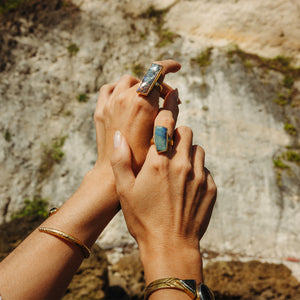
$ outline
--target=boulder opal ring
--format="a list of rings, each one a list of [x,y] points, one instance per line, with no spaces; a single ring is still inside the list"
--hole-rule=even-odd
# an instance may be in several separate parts
[[[162,72],[163,66],[155,63],[152,63],[146,74],[144,76],[136,92],[140,95],[147,96],[151,91],[154,87],[154,86],[158,86],[160,89],[160,91],[162,91],[162,87],[161,84],[157,83],[158,80]]]
[[[168,136],[167,128],[162,126],[155,126],[155,129],[154,138],[151,139],[151,144],[155,144],[157,152],[160,153],[166,152],[168,149],[168,145],[174,146],[173,145],[173,140],[170,138]]]

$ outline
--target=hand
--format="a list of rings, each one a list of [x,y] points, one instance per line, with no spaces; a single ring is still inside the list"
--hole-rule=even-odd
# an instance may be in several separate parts
[[[143,166],[136,178],[131,167],[131,154],[129,146],[124,136],[112,155],[111,161],[115,177],[117,190],[128,229],[139,245],[141,257],[145,270],[146,282],[165,277],[193,278],[202,281],[201,264],[201,258],[199,250],[199,241],[205,232],[208,225],[216,198],[216,186],[211,175],[204,166],[204,150],[199,146],[192,146],[192,130],[186,127],[179,127],[174,134],[174,147],[169,149],[165,154],[157,154],[155,146],[151,146]],[[167,127],[172,126],[172,122],[164,118],[165,125],[161,124],[160,113],[155,123]]]
[[[143,96],[139,96],[136,92],[139,84],[139,80],[129,75],[125,75],[116,83],[105,85],[101,88],[94,116],[96,129],[98,155],[96,167],[103,166],[110,166],[110,156],[113,149],[113,140],[115,131],[118,130],[125,136],[132,150],[133,154],[132,160],[134,171],[137,172],[143,164],[150,145],[150,140],[152,136],[153,125],[159,109],[159,96],[165,98],[167,94],[174,90],[164,83],[161,95],[158,88],[154,88],[147,97]],[[166,74],[173,72],[177,72],[181,66],[176,62],[172,60],[155,62],[163,66],[163,70],[159,80],[162,83]]]

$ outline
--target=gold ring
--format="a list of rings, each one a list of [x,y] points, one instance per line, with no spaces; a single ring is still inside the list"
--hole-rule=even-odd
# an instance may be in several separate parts
[[[173,146],[174,144],[173,138],[172,140],[169,136],[168,138],[168,145]],[[152,137],[150,141],[150,144],[152,145],[156,144],[154,142],[154,138]]]
[[[157,82],[156,82],[154,86],[159,88],[160,92],[160,94],[163,90],[163,88],[162,84],[161,84]]]

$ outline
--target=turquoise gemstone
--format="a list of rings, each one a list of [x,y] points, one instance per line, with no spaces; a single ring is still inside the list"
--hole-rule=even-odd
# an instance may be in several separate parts
[[[167,128],[166,128],[162,126],[156,126],[155,129],[154,142],[156,146],[157,152],[163,152],[167,151],[168,143],[168,135]]]

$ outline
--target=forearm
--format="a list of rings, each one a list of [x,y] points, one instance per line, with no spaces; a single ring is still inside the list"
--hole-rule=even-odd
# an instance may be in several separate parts
[[[80,248],[76,245],[46,233],[39,232],[37,228],[31,235],[27,238],[5,259],[0,263],[0,294],[4,299],[59,299],[64,293],[68,285],[83,259],[83,254]],[[75,237],[90,248],[101,232],[118,210],[118,201],[114,189],[114,185],[108,180],[92,171],[85,176],[85,177],[80,187],[74,195],[62,206],[58,212],[47,219],[41,226],[53,228],[64,232]]]
[[[200,252],[198,249],[189,249],[183,246],[179,247],[173,247],[163,248],[158,245],[151,247],[140,247],[140,253],[142,262],[144,267],[146,286],[155,280],[165,278],[169,278],[173,277],[185,280],[190,279],[196,280],[197,283],[202,282],[203,277],[202,270],[202,260]],[[182,291],[171,289],[162,289],[154,292],[149,298],[150,300],[163,299],[190,299],[190,297]]]

